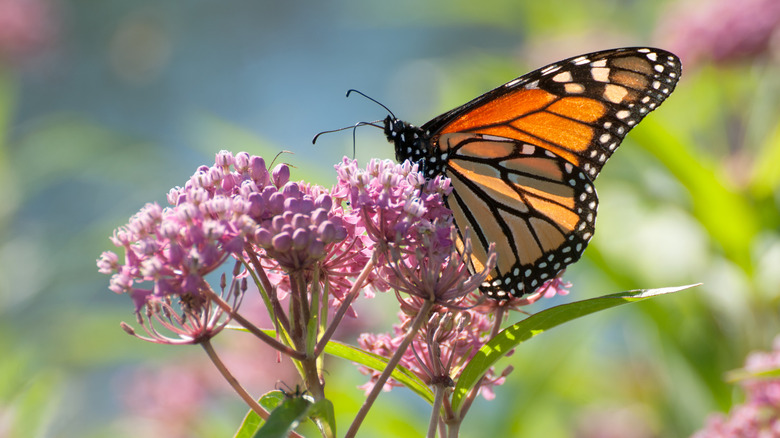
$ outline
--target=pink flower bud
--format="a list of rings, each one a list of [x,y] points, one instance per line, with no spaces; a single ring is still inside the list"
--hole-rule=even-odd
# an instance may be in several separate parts
[[[292,248],[297,251],[304,250],[309,242],[310,236],[308,230],[302,229],[296,229],[292,235]]]
[[[273,235],[268,229],[261,228],[257,230],[254,236],[255,242],[260,246],[264,248],[270,248],[272,245],[272,241]]]
[[[322,194],[317,197],[314,203],[314,207],[323,209],[327,212],[331,211],[332,205],[332,198],[326,194]]]
[[[332,242],[336,239],[337,231],[335,226],[332,222],[326,221],[322,222],[318,228],[317,232],[320,238],[323,242],[327,244]]]
[[[293,243],[292,238],[290,234],[286,232],[282,232],[273,237],[272,242],[272,246],[275,251],[283,252],[287,251],[291,248]]]
[[[269,180],[269,176],[264,159],[258,156],[254,156],[250,159],[249,166],[249,174],[252,179],[256,182],[259,187],[264,187],[268,184]]]
[[[290,176],[290,172],[289,167],[285,164],[279,164],[273,169],[272,173],[272,177],[274,184],[277,188],[281,188],[288,183]]]

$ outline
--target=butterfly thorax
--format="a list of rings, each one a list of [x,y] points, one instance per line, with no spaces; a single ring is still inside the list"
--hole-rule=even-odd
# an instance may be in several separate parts
[[[431,133],[426,131],[421,128],[388,115],[384,122],[384,131],[387,138],[395,147],[396,160],[400,163],[408,160],[419,165],[427,180],[442,173],[443,167],[446,162],[446,154],[438,153],[436,142],[432,140]]]

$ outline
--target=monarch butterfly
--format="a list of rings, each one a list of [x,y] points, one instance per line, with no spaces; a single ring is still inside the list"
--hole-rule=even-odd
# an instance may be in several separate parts
[[[463,251],[463,230],[468,226],[472,231],[473,252],[470,259],[471,270],[481,270],[486,262],[489,244],[496,242],[497,264],[480,288],[489,298],[501,300],[532,293],[580,257],[593,234],[598,199],[592,182],[630,129],[667,98],[680,78],[682,64],[674,54],[656,48],[620,48],[577,56],[554,63],[517,78],[417,127],[398,119],[391,113],[384,121],[385,135],[395,146],[396,160],[420,163],[427,179],[439,175],[450,178],[454,190],[446,201],[459,231],[457,246]]]

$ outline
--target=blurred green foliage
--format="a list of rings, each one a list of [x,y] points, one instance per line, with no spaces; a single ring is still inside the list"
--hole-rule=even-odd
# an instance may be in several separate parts
[[[219,149],[245,150],[271,159],[284,148],[297,153],[278,158],[295,166],[293,177],[329,186],[334,176],[331,166],[352,150],[351,136],[335,134],[312,148],[307,141],[318,131],[376,118],[377,108],[342,96],[353,85],[385,102],[402,118],[420,123],[526,71],[580,52],[653,42],[653,30],[668,17],[660,2],[554,0],[545,2],[471,1],[370,3],[344,0],[323,5],[260,6],[238,1],[231,12],[206,1],[181,10],[147,1],[99,8],[85,2],[63,2],[59,13],[79,26],[61,26],[61,43],[50,57],[21,67],[6,64],[0,71],[0,178],[3,196],[0,223],[0,436],[156,436],[151,420],[129,415],[121,400],[127,371],[140,367],[191,363],[190,351],[144,344],[123,334],[117,322],[133,320],[130,302],[107,291],[108,277],[97,274],[94,259],[111,245],[107,237],[145,202],[164,202],[168,188],[181,184]],[[709,411],[726,411],[741,398],[724,379],[725,372],[740,367],[748,351],[768,348],[778,332],[780,278],[780,78],[777,57],[763,56],[730,64],[686,64],[681,83],[668,101],[632,132],[596,182],[600,197],[598,231],[583,260],[568,270],[574,300],[625,290],[704,282],[701,288],[586,318],[529,341],[504,363],[515,368],[493,401],[477,400],[464,424],[461,436],[590,436],[591,430],[631,430],[635,436],[686,436],[700,427]],[[156,77],[121,82],[126,77],[109,69],[115,38],[128,18],[151,17],[161,23],[172,53]],[[372,437],[417,436],[425,429],[429,406],[407,390],[382,394],[361,432]],[[364,377],[350,364],[330,361],[327,391],[336,408],[337,422],[343,431],[362,402]],[[242,404],[226,391],[208,402],[185,436],[228,436],[246,414]],[[381,133],[365,128],[357,134],[357,159],[393,156]],[[248,79],[239,75],[253,56],[269,77]],[[384,322],[373,330],[388,331],[394,311],[371,320]],[[154,119],[173,108],[181,113],[154,126]],[[180,98],[196,91],[206,93],[199,102]],[[378,316],[366,300],[361,314]],[[195,83],[189,75],[204,71]]]

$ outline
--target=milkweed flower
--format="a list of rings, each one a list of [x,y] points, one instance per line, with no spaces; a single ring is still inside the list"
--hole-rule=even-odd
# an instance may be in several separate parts
[[[269,265],[282,270],[306,269],[327,256],[332,260],[337,256],[328,251],[347,238],[348,230],[341,218],[341,212],[325,188],[289,181],[289,168],[281,163],[269,172],[263,158],[245,153],[233,154],[222,150],[216,157],[214,167],[201,166],[184,186],[172,189],[167,196],[170,206],[165,208],[155,203],[148,204],[130,219],[129,223],[115,231],[111,241],[125,252],[125,262],[120,264],[117,254],[110,252],[103,253],[97,263],[100,273],[113,274],[110,289],[117,293],[127,293],[135,300],[137,312],[148,300],[159,300],[167,296],[197,295],[206,285],[204,277],[219,267],[230,257],[241,258],[246,250],[256,251]]]
[[[727,416],[719,413],[712,415],[707,419],[705,427],[694,434],[692,438],[723,438],[730,437],[737,438],[772,437],[780,435],[780,378],[756,377],[750,377],[739,382],[747,394],[745,404],[734,406]],[[750,375],[780,369],[780,336],[774,340],[773,352],[755,352],[750,354],[746,360],[744,371]]]
[[[310,267],[326,255],[326,245],[344,240],[347,235],[347,229],[343,226],[341,218],[331,213],[333,202],[329,194],[302,190],[298,183],[288,182],[279,190],[269,186],[260,193],[251,193],[247,198],[250,204],[250,216],[257,221],[257,228],[250,238],[250,242],[265,250],[265,256],[274,260],[285,270],[300,270]]]
[[[366,232],[370,239],[378,243],[398,242],[407,245],[413,245],[421,242],[422,236],[433,228],[433,222],[438,218],[450,217],[451,213],[444,203],[444,199],[452,190],[448,179],[439,176],[427,181],[416,166],[406,161],[400,165],[390,160],[370,160],[365,170],[358,167],[356,160],[345,159],[337,166],[338,182],[334,190],[350,203],[352,211],[360,215],[355,220]]]
[[[134,328],[123,322],[121,326],[125,332],[148,342],[173,345],[199,344],[212,338],[222,331],[231,320],[229,313],[215,302],[213,296],[204,294],[203,298],[194,303],[187,297],[183,297],[176,303],[169,297],[148,302],[145,307],[145,311],[137,313],[137,321],[148,336],[139,335]],[[230,287],[226,289],[227,281],[224,273],[221,278],[221,291],[219,299],[228,303],[230,310],[238,309],[247,289],[247,281],[246,277],[238,279],[239,264],[237,262]],[[166,333],[159,331],[157,327],[167,329]]]
[[[439,176],[427,181],[415,165],[406,162],[398,164],[390,160],[371,160],[364,169],[358,167],[357,161],[346,158],[337,166],[338,183],[332,192],[351,207],[345,220],[355,225],[357,233],[365,233],[367,246],[379,248],[379,263],[371,284],[382,291],[394,287],[401,287],[402,265],[414,266],[423,259],[418,250],[425,247],[427,251],[440,251],[448,257],[453,250],[451,213],[444,203],[444,199],[452,190],[448,179]]]
[[[462,307],[466,299],[482,284],[495,263],[496,257],[492,245],[484,269],[476,273],[469,272],[467,261],[471,254],[470,238],[466,237],[462,254],[457,252],[454,244],[455,232],[448,222],[433,221],[434,233],[420,237],[424,244],[405,254],[396,246],[391,244],[386,278],[387,284],[395,290],[401,307],[401,322],[393,327],[393,334],[362,334],[357,341],[366,350],[387,357],[396,353],[404,338],[408,336],[412,321],[427,307],[426,302],[435,303],[429,315],[424,315],[426,321],[414,336],[409,349],[403,352],[400,363],[417,374],[425,383],[451,386],[465,365],[490,338],[494,322],[488,314]],[[503,376],[496,376],[492,367],[483,381],[482,394],[487,398],[492,398],[492,386],[503,383]],[[360,371],[372,375],[365,387],[372,390],[381,373],[364,368]],[[385,390],[399,383],[390,380],[383,385]],[[450,239],[441,239],[444,229],[449,233]]]
[[[159,300],[172,296],[198,298],[206,286],[205,277],[219,267],[232,255],[242,252],[243,241],[254,229],[254,222],[241,211],[243,206],[228,198],[221,196],[211,199],[204,199],[197,204],[186,202],[175,207],[164,209],[155,203],[148,204],[132,217],[127,225],[117,229],[111,239],[116,246],[124,249],[125,263],[119,264],[117,255],[111,252],[103,253],[97,263],[102,273],[114,273],[109,288],[116,293],[128,293],[135,303],[137,311],[150,300]]]
[[[242,188],[245,192],[267,187],[271,179],[262,158],[242,153],[235,156],[225,151],[217,154],[214,167],[201,166],[184,186],[172,189],[167,196],[170,206],[165,208],[155,203],[146,204],[125,226],[116,229],[111,239],[114,245],[124,250],[124,264],[119,264],[117,255],[111,252],[102,253],[97,265],[102,273],[114,273],[109,288],[116,293],[128,293],[135,303],[137,313],[147,302],[161,302],[172,297],[185,299],[190,303],[203,298],[201,294],[208,286],[205,277],[216,270],[231,257],[240,257],[244,250],[245,243],[256,231],[257,223],[252,217],[251,203],[240,195]],[[237,171],[229,171],[234,164]]]

